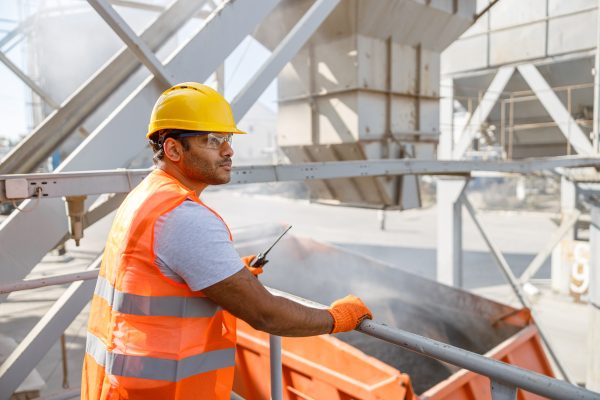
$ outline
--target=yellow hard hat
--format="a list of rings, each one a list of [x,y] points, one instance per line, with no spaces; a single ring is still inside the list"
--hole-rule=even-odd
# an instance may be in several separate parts
[[[205,85],[193,82],[184,82],[176,85],[162,93],[153,108],[146,137],[150,137],[154,132],[165,129],[179,129],[184,130],[246,134],[240,130],[236,126],[230,105],[223,96],[213,89]]]

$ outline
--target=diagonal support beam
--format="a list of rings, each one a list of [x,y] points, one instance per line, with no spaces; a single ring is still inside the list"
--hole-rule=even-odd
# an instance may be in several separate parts
[[[481,235],[491,252],[494,259],[504,274],[508,282],[512,288],[522,306],[525,307],[530,307],[522,292],[517,280],[510,267],[499,248],[494,244],[480,222],[476,212],[466,195],[463,195],[461,200],[468,212]]]
[[[164,10],[164,6],[158,5],[148,4],[141,1],[127,0],[110,0],[110,4],[117,6],[120,6],[149,11],[160,12]]]
[[[494,244],[480,222],[475,210],[465,194],[462,197],[462,202],[472,219],[491,252],[494,259],[504,274],[522,306],[529,309],[533,317],[534,311],[525,297],[518,282],[509,265],[499,248]],[[533,322],[537,327],[541,338],[547,349],[549,354],[562,375],[567,382],[571,383],[571,381],[541,328],[534,318]]]
[[[17,173],[30,173],[39,165],[93,112],[136,70],[140,64],[128,48],[123,48],[116,56],[70,97],[62,103],[61,108],[55,111],[3,158],[0,162],[0,174]],[[141,36],[151,49],[156,50],[182,25],[193,15],[203,7],[206,1],[177,0],[147,28]]]
[[[46,354],[50,348],[60,337],[91,299],[96,282],[96,279],[72,283],[67,289],[4,362],[0,367],[0,400],[9,400],[12,394]],[[88,270],[98,269],[101,263],[101,255],[90,266]]]
[[[528,84],[550,116],[557,124],[562,133],[567,140],[580,155],[591,155],[595,153],[592,145],[586,135],[577,124],[571,115],[536,67],[531,64],[518,65],[518,70]]]
[[[235,98],[232,103],[233,110],[236,120],[241,120],[246,113],[268,86],[276,77],[283,68],[301,48],[338,4],[341,0],[318,0],[312,6],[286,36],[273,52],[269,58],[255,75],[251,79]]]
[[[48,94],[31,79],[2,52],[0,50],[0,62],[1,62],[16,75],[34,92],[45,102],[51,107],[55,109],[59,108],[59,104],[52,99]]]
[[[490,85],[486,91],[480,103],[463,129],[457,145],[454,149],[452,155],[454,159],[460,159],[470,146],[472,141],[475,137],[481,126],[488,117],[501,95],[504,89],[511,78],[515,70],[512,66],[499,68]]]
[[[106,0],[88,0],[88,2],[121,39],[126,44],[129,49],[151,72],[158,80],[162,82],[165,88],[172,86],[176,79],[170,74],[142,39],[138,37],[133,30]]]
[[[143,84],[57,168],[55,172],[125,168],[135,155],[148,145],[144,134],[152,107],[162,91],[160,83],[150,78]],[[235,0],[227,2],[215,12],[202,29],[175,54],[166,64],[168,69],[187,80],[204,82],[246,36],[274,9],[280,0]],[[0,278],[5,281],[15,281],[23,279],[42,257],[60,241],[68,231],[64,202],[60,199],[48,199],[40,202],[36,209],[26,213],[15,212],[0,224],[0,241],[2,248],[0,255]],[[198,54],[205,55],[198,61]]]
[[[556,230],[548,241],[546,245],[536,256],[521,275],[518,282],[522,285],[530,280],[540,268],[553,251],[556,246],[569,231],[571,230],[578,220],[580,213],[578,210],[572,213],[561,223],[560,227]]]

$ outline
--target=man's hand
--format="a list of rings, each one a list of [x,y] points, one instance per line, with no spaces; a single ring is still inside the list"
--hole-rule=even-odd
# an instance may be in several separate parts
[[[256,255],[251,255],[247,256],[241,257],[241,261],[242,261],[246,269],[250,272],[255,276],[257,276],[263,273],[263,269],[262,267],[256,268],[250,267],[250,264],[255,257],[256,259]]]
[[[362,301],[357,296],[349,295],[332,303],[328,310],[334,321],[332,333],[344,332],[354,330],[365,319],[372,319],[372,313]]]

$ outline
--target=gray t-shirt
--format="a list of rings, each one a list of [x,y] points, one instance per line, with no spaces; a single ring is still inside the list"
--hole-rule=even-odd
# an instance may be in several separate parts
[[[171,211],[161,216],[156,222],[154,229],[154,248],[156,256],[156,264],[164,275],[178,282],[185,282],[194,291],[198,291],[223,280],[241,270],[244,266],[229,237],[229,233],[224,222],[211,211],[202,205],[188,199]]]

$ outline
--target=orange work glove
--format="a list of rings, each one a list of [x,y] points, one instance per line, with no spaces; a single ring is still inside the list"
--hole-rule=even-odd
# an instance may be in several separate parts
[[[357,296],[349,295],[333,302],[328,310],[334,320],[333,328],[330,333],[344,332],[354,330],[365,319],[372,319],[372,313],[364,303]]]
[[[250,267],[250,264],[256,256],[257,255],[251,255],[247,256],[241,257],[241,261],[242,261],[246,269],[251,272],[254,276],[257,276],[263,273],[263,269],[262,267],[256,268]]]

